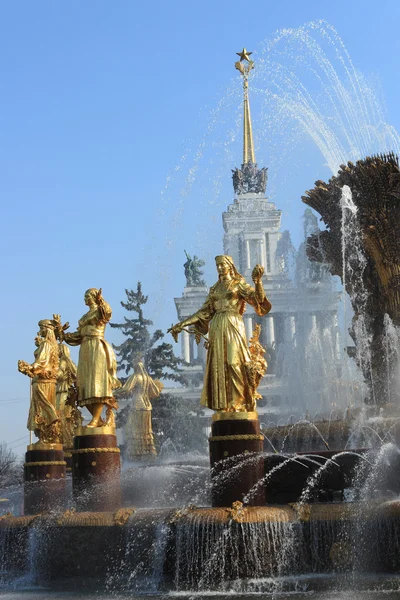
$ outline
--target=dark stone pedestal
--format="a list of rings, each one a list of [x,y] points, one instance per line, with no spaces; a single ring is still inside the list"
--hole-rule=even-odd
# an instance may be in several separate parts
[[[231,506],[234,501],[242,501],[246,495],[264,476],[263,439],[260,429],[257,412],[243,413],[235,413],[219,412],[214,414],[213,419],[211,435],[209,439],[212,487],[212,507]],[[261,484],[246,500],[246,504],[253,506],[260,506],[265,505],[265,487]]]
[[[66,501],[66,464],[62,444],[33,444],[28,446],[25,456],[24,471],[24,515],[32,515],[57,509],[64,509]]]
[[[74,438],[74,448],[72,452],[72,474],[74,502],[78,510],[104,511],[117,510],[121,505],[120,476],[120,451],[118,445],[114,427],[101,427],[95,428],[83,427],[78,429]]]

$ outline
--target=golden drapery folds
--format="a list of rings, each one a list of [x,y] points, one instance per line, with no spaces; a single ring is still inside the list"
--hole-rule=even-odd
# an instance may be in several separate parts
[[[22,360],[18,361],[18,370],[32,379],[31,399],[27,427],[31,431],[39,438],[39,443],[45,444],[60,443],[60,427],[59,416],[56,409],[56,380],[59,362],[58,347],[54,332],[55,324],[53,320],[41,320],[39,324],[39,333],[35,341],[37,348],[34,353],[35,363],[29,364]]]
[[[160,381],[154,380],[149,376],[142,362],[139,360],[134,365],[134,372],[127,380],[122,388],[116,392],[117,397],[131,398],[131,403],[127,420],[124,431],[125,447],[125,455],[129,460],[133,460],[148,456],[156,456],[156,451],[152,427],[152,409],[151,400],[159,396],[164,385]]]
[[[258,316],[264,316],[271,310],[271,304],[265,294],[261,279],[264,271],[263,267],[257,265],[253,270],[252,277],[256,287],[251,287],[237,271],[232,258],[226,255],[216,256],[216,264],[220,279],[210,290],[204,305],[195,314],[174,326],[169,330],[175,338],[186,327],[190,327],[192,333],[204,335],[208,332],[208,348],[201,404],[216,411],[244,412],[254,410],[257,396],[255,391],[252,360],[247,343],[243,319],[246,303],[252,305]]]
[[[119,387],[120,383],[116,376],[117,367],[115,355],[111,345],[104,340],[105,327],[111,318],[112,312],[110,306],[103,298],[100,290],[91,287],[85,294],[85,303],[89,306],[89,310],[79,321],[77,332],[64,334],[64,340],[70,345],[80,345],[77,374],[78,406],[87,406],[93,417],[89,425],[93,427],[105,425],[113,425],[115,419],[111,409],[118,407],[112,392]],[[104,405],[107,405],[107,422],[102,421],[101,412]]]

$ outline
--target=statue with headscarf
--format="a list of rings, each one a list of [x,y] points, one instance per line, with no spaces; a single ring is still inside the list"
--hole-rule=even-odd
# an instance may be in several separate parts
[[[57,320],[39,320],[39,331],[35,341],[37,347],[34,353],[34,362],[30,364],[22,360],[18,360],[18,370],[32,379],[31,397],[27,428],[34,433],[39,440],[37,444],[46,445],[60,442],[60,422],[59,415],[56,409],[56,382],[59,363],[58,346],[55,334],[57,326]]]
[[[73,346],[80,345],[76,382],[78,390],[78,406],[87,408],[91,414],[92,418],[87,427],[94,427],[115,426],[115,417],[113,412],[118,406],[113,393],[121,384],[116,376],[117,366],[115,354],[111,345],[105,341],[104,336],[105,329],[112,316],[111,307],[103,298],[101,289],[91,288],[85,292],[84,300],[89,309],[79,320],[77,332],[71,333],[63,333],[59,340]],[[102,419],[102,411],[106,406],[106,419]]]
[[[264,316],[271,310],[271,304],[267,298],[262,284],[263,266],[255,265],[252,274],[254,287],[250,286],[237,270],[231,257],[226,255],[220,255],[215,258],[219,279],[211,288],[204,304],[197,312],[168,330],[176,340],[179,333],[188,327],[190,333],[194,333],[197,341],[208,333],[207,355],[201,404],[216,411],[241,412],[255,411],[257,397],[256,386],[261,381],[260,370],[262,362],[257,348],[257,359],[250,353],[246,338],[243,316],[247,303],[251,305],[258,316]]]
[[[138,357],[133,364],[133,372],[128,378],[124,385],[116,392],[116,396],[130,399],[131,403],[127,421],[124,430],[125,452],[125,457],[129,460],[134,460],[146,458],[155,457],[157,453],[156,452],[152,427],[152,409],[151,400],[159,396],[163,387],[161,382],[150,377],[145,368],[142,359]]]

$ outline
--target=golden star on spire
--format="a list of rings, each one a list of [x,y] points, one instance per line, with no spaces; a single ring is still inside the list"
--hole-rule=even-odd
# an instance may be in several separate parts
[[[247,60],[245,61],[251,62],[251,59],[249,58],[252,53],[247,51],[246,48],[243,48],[242,52],[235,53],[240,57],[240,61]]]

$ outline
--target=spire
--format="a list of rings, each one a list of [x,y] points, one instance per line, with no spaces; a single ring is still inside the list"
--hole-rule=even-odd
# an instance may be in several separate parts
[[[267,168],[258,169],[255,158],[255,156],[249,100],[248,87],[248,81],[249,75],[254,66],[254,62],[250,58],[251,53],[244,48],[241,52],[236,53],[241,59],[235,63],[235,68],[240,72],[243,78],[243,114],[244,118],[243,125],[243,163],[241,169],[235,169],[233,172],[233,183],[236,195],[248,193],[265,193],[266,189],[267,175]]]
[[[248,78],[249,74],[254,67],[254,62],[249,58],[252,53],[243,48],[242,52],[236,53],[241,59],[235,63],[236,69],[240,72],[243,78],[243,97],[244,95],[243,104],[244,110],[243,114],[244,118],[243,123],[243,164],[247,164],[250,163],[255,164],[255,157],[250,110],[249,96],[248,91]],[[242,62],[247,61],[246,65]]]

